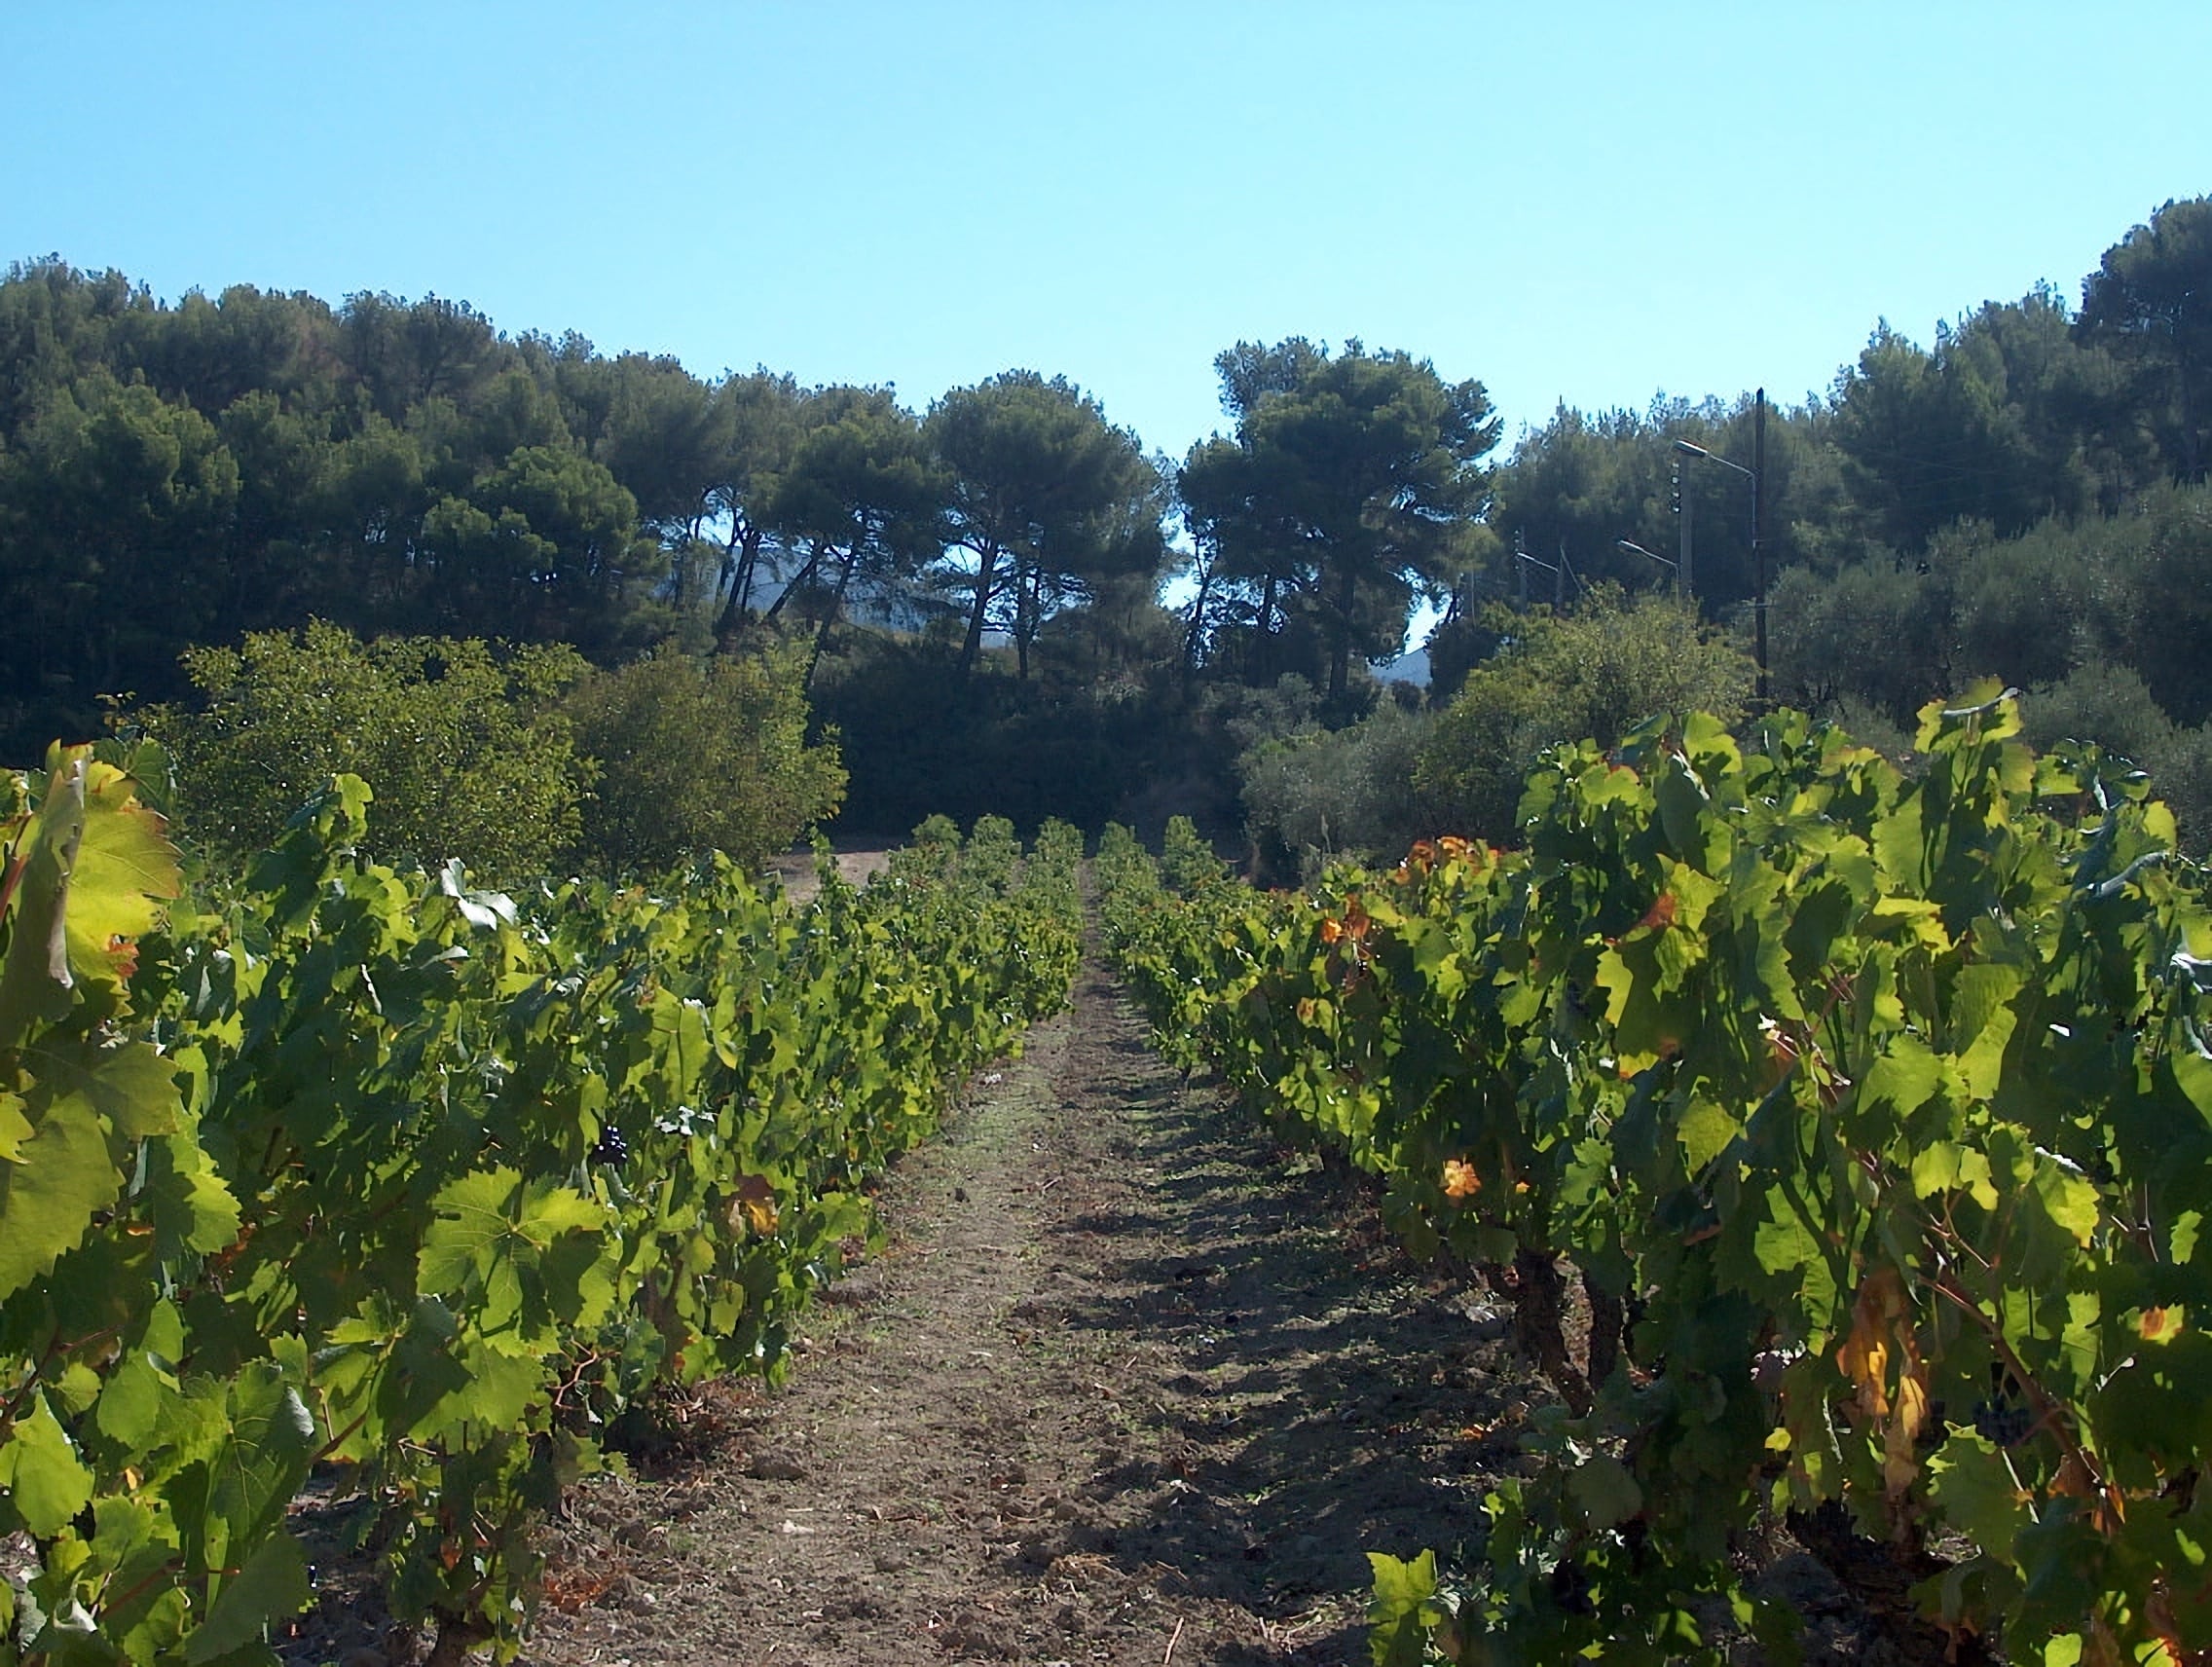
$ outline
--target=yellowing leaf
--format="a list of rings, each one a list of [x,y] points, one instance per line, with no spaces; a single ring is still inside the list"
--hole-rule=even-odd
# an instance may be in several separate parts
[[[1900,1377],[1892,1416],[1884,1429],[1884,1489],[1892,1500],[1901,1497],[1917,1478],[1920,1468],[1915,1447],[1916,1440],[1929,1416],[1929,1400],[1924,1374],[1917,1364]]]
[[[2147,1342],[2163,1344],[2171,1341],[2186,1329],[2186,1308],[2177,1307],[2155,1307],[2145,1310],[2140,1316],[2137,1329],[2141,1338]]]

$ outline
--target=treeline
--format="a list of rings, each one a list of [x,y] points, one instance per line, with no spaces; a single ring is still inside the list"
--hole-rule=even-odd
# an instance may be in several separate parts
[[[2023,722],[2038,745],[2071,735],[2099,742],[2149,767],[2198,849],[2212,837],[2212,664],[2201,654],[2212,595],[2212,200],[2170,203],[2106,252],[2074,310],[2050,284],[1978,310],[1921,349],[1883,324],[1827,393],[1768,414],[1763,452],[1771,697],[1841,721],[1892,754],[1908,753],[1916,709],[1989,675],[2028,691]],[[1560,411],[1494,471],[1482,563],[1462,576],[1445,623],[1430,643],[1432,716],[1386,711],[1348,728],[1310,727],[1248,758],[1244,777],[1259,838],[1279,854],[1396,856],[1412,838],[1447,831],[1510,836],[1519,778],[1542,744],[1589,735],[1608,740],[1645,713],[1686,703],[1733,714],[1751,696],[1753,400],[1659,400],[1646,413]],[[1668,620],[1661,595],[1686,582],[1697,613]],[[1559,616],[1539,626],[1516,609],[1542,604]]]
[[[1275,852],[1393,842],[1499,810],[1485,781],[1516,781],[1560,703],[1531,670],[1564,667],[1525,610],[1637,611],[1651,591],[1683,589],[1714,644],[1751,641],[1752,402],[1661,400],[1644,414],[1560,412],[1503,459],[1486,391],[1404,352],[1241,342],[1219,356],[1226,427],[1176,463],[1153,453],[1066,378],[1014,369],[911,410],[885,388],[807,388],[770,369],[702,379],[669,357],[604,355],[579,336],[505,335],[465,304],[361,294],[338,304],[240,287],[166,305],[127,279],[46,259],[0,280],[0,608],[17,628],[0,673],[0,740],[27,758],[55,734],[91,733],[104,695],[189,702],[184,652],[321,619],[359,635],[567,644],[605,669],[670,644],[692,655],[787,643],[819,732],[837,730],[849,773],[848,825],[903,829],[934,810],[1157,826],[1178,808]],[[2185,783],[2197,770],[2212,686],[2200,659],[2212,412],[2212,200],[2171,202],[2106,252],[2075,308],[2050,284],[1971,314],[1922,349],[1883,325],[1826,393],[1770,414],[1762,456],[1773,695],[1848,720],[1897,747],[1917,705],[1985,673],[2030,688],[2029,729],[2060,720]],[[1378,706],[1368,664],[1396,654],[1420,601],[1444,606],[1429,693]],[[1343,803],[1346,759],[1388,775],[1395,800]],[[1645,695],[1632,668],[1584,692],[1609,715]],[[1398,765],[1417,742],[1433,754],[1424,778],[1459,786],[1423,796]],[[1436,722],[1478,664],[1477,713]]]

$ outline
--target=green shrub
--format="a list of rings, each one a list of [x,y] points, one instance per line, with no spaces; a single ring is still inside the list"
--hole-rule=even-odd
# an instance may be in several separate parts
[[[587,864],[608,872],[663,867],[708,849],[720,849],[744,866],[756,866],[836,812],[847,780],[833,737],[809,744],[803,656],[793,648],[702,658],[666,647],[619,670],[591,676],[571,692],[564,706],[582,750],[600,762],[602,780],[583,811],[581,850]]]
[[[364,845],[377,860],[432,867],[456,855],[480,873],[505,881],[544,871],[578,836],[580,802],[595,773],[556,701],[589,670],[575,651],[557,646],[508,647],[474,639],[406,638],[364,644],[338,626],[316,621],[299,632],[251,633],[239,648],[201,648],[184,655],[185,669],[203,700],[199,710],[160,706],[140,715],[147,731],[169,747],[176,764],[181,827],[192,836],[240,854],[266,846],[298,808],[339,773],[354,773],[370,783],[376,805]]]
[[[1635,723],[1658,712],[1706,711],[1731,722],[1743,714],[1753,685],[1753,664],[1740,649],[1700,622],[1693,604],[1654,593],[1632,597],[1604,586],[1574,614],[1496,615],[1503,648],[1470,673],[1461,691],[1437,719],[1419,753],[1413,782],[1442,832],[1512,841],[1525,777],[1545,747],[1589,737],[1609,748]]]

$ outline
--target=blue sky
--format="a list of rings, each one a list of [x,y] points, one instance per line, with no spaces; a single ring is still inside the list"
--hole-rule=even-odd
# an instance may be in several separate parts
[[[1070,376],[1151,446],[1176,455],[1221,423],[1211,356],[1238,339],[1359,337],[1484,381],[1514,434],[1564,401],[1589,410],[1765,387],[1786,404],[1825,389],[1881,317],[1924,343],[1937,321],[2051,279],[2072,299],[2104,249],[2167,199],[2212,193],[2212,5],[2190,3],[1826,5],[1149,4],[161,4],[15,0],[0,9],[0,262],[55,252],[85,268],[118,267],[166,297],[240,281],[338,298],[362,289],[466,299],[507,331],[579,329],[606,351],[671,352],[702,375],[762,363],[809,382],[892,382],[911,405],[1014,365]]]

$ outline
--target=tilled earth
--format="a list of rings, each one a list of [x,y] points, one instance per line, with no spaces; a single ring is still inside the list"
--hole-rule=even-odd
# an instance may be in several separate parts
[[[1465,1537],[1533,1389],[1503,1340],[1504,1324],[1467,1287],[1421,1275],[1392,1252],[1342,1182],[1281,1153],[1251,1124],[1163,1065],[1103,971],[1087,965],[1073,1012],[1033,1031],[1024,1056],[984,1075],[940,1139],[903,1162],[885,1194],[889,1246],[827,1295],[783,1389],[731,1391],[706,1402],[682,1450],[580,1490],[556,1528],[548,1600],[524,1659],[540,1667],[631,1663],[1143,1663],[1147,1665],[1364,1661],[1365,1551],[1449,1550]]]

